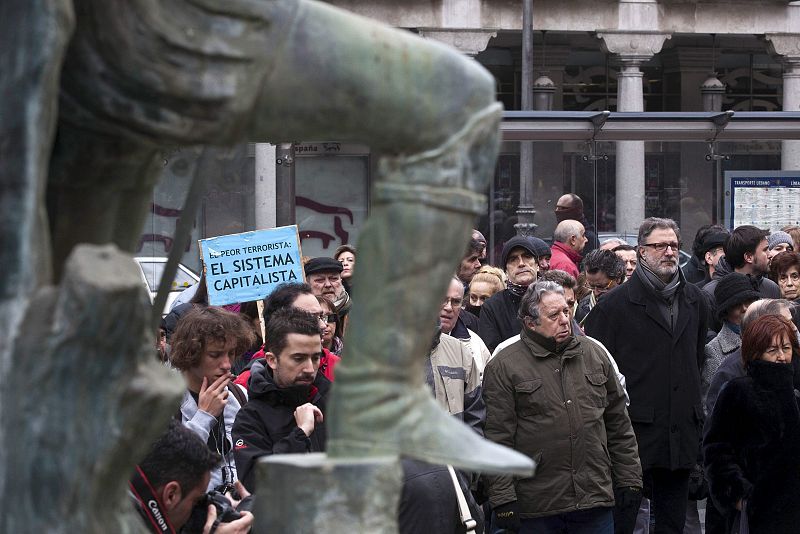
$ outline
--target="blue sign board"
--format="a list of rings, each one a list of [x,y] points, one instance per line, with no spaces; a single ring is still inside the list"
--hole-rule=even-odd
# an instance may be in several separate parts
[[[221,236],[199,240],[201,253],[208,290],[209,304],[219,305],[260,300],[267,296],[279,285],[288,282],[304,282],[303,266],[301,260],[301,251],[297,225]]]
[[[787,225],[800,225],[800,171],[725,171],[725,221],[731,229],[743,225],[751,225],[764,229],[775,231]]]

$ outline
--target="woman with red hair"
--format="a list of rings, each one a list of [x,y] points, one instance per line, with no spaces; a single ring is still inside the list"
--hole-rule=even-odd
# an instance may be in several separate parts
[[[711,495],[720,510],[724,512],[731,528],[738,514],[739,521],[747,521],[751,534],[768,533],[772,534],[797,532],[800,524],[800,416],[797,393],[794,388],[794,369],[800,355],[797,333],[791,322],[778,315],[766,315],[749,324],[742,334],[742,357],[748,375],[730,381],[722,390],[713,411],[703,443],[705,468]]]

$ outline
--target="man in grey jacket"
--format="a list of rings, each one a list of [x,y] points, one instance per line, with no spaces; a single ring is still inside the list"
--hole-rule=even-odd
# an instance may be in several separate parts
[[[211,472],[207,490],[214,489],[221,485],[231,487],[238,478],[234,461],[231,431],[236,416],[246,397],[244,390],[231,381],[234,377],[231,371],[234,361],[253,345],[255,336],[251,328],[239,315],[217,307],[194,307],[181,318],[173,335],[170,359],[171,365],[183,373],[187,386],[180,408],[181,422],[207,443],[209,449],[223,457],[221,464]]]
[[[526,533],[558,531],[572,533],[612,534],[614,530],[613,508],[617,499],[636,513],[641,499],[642,473],[633,430],[626,410],[623,391],[606,353],[596,344],[584,337],[574,337],[571,328],[570,312],[561,286],[554,282],[540,282],[529,287],[521,302],[519,311],[523,326],[520,339],[503,349],[490,360],[484,374],[484,399],[487,407],[486,438],[521,451],[538,462],[536,477],[514,480],[510,477],[492,477],[489,481],[489,498],[495,512],[494,526]]]

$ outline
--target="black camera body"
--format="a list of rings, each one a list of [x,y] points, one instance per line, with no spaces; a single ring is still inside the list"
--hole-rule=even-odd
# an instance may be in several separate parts
[[[190,518],[181,530],[181,534],[202,534],[207,519],[208,505],[213,505],[216,509],[218,523],[228,523],[236,520],[242,517],[241,511],[251,511],[253,504],[252,496],[247,497],[240,502],[237,508],[234,508],[231,502],[225,494],[217,488],[205,494],[205,496],[194,506]]]

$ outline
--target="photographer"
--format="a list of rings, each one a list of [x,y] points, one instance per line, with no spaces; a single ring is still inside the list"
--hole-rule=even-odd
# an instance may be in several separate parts
[[[209,495],[206,490],[212,471],[220,461],[219,455],[213,452],[192,432],[174,421],[165,434],[154,443],[149,453],[137,467],[130,482],[130,494],[135,506],[149,531],[155,533],[182,534],[247,534],[253,523],[253,515],[248,511],[237,511],[239,503],[217,493],[214,503],[209,503]],[[244,501],[249,495],[238,481],[236,487]],[[191,517],[203,527],[185,529]],[[221,496],[226,502],[219,501]]]

